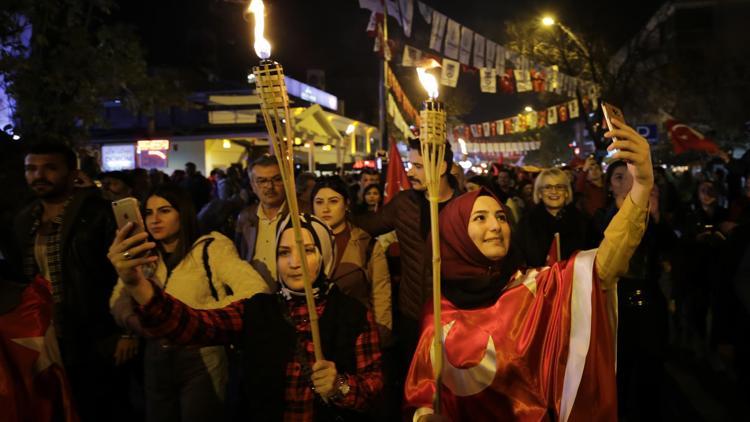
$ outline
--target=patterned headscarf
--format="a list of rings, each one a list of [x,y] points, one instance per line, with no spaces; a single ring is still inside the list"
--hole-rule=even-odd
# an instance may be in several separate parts
[[[308,214],[300,214],[300,218],[301,228],[308,231],[311,235],[316,248],[321,258],[321,264],[318,274],[310,274],[314,277],[312,285],[314,295],[317,299],[320,295],[326,296],[332,285],[329,280],[333,273],[336,260],[336,254],[334,237],[329,227],[323,222],[315,216]],[[280,275],[280,271],[277,271],[277,278],[281,287],[279,292],[285,299],[290,300],[295,297],[304,297],[304,291],[296,291],[291,289],[285,284]],[[291,214],[284,219],[278,225],[276,237],[276,255],[277,261],[281,236],[288,229],[293,229]]]

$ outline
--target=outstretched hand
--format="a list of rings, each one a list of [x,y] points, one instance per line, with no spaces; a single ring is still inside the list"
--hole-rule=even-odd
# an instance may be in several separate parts
[[[134,223],[129,223],[118,230],[107,256],[121,279],[128,289],[132,297],[139,303],[143,304],[148,302],[154,294],[151,285],[146,279],[141,269],[141,265],[157,262],[158,256],[146,254],[155,247],[156,243],[146,241],[148,236],[145,232],[128,237]]]
[[[652,167],[650,148],[648,142],[632,128],[619,120],[612,118],[611,123],[615,127],[604,134],[605,138],[616,138],[607,148],[608,151],[617,150],[613,157],[616,160],[624,160],[630,173],[633,177],[633,187],[630,193],[631,197],[635,204],[644,208],[648,205],[650,193],[654,184],[653,165]]]

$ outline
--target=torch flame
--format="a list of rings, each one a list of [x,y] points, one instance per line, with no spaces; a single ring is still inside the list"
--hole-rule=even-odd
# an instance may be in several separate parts
[[[417,71],[419,79],[423,87],[427,92],[431,99],[436,99],[439,93],[438,90],[438,86],[436,78],[431,74],[427,73],[426,69],[418,66]]]
[[[254,33],[254,48],[256,55],[262,59],[267,59],[270,57],[271,49],[271,45],[264,37],[264,5],[262,0],[252,0],[247,11],[253,14],[255,22]]]

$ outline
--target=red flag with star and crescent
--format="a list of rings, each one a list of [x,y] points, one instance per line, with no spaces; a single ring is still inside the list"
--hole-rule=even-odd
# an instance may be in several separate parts
[[[689,150],[704,151],[710,153],[716,153],[719,149],[714,141],[691,127],[684,124],[673,119],[668,119],[665,123],[666,128],[675,153],[680,154]]]
[[[541,269],[530,269],[515,276],[495,303],[486,307],[467,309],[459,309],[444,297],[441,302],[443,331],[443,350],[440,394],[441,414],[455,421],[489,422],[510,420],[527,422],[549,420],[568,422],[617,420],[617,406],[615,372],[616,291],[602,289],[594,267],[596,250],[578,252],[569,259]],[[408,416],[416,420],[423,415],[434,413],[433,398],[436,391],[433,371],[436,355],[432,348],[434,330],[432,308],[430,303],[423,314],[422,333],[405,384],[405,407]]]
[[[56,421],[75,422],[79,420],[72,403],[71,391],[64,370],[52,321],[52,312],[53,306],[48,281],[38,276],[22,293],[20,304],[8,313],[0,315],[0,410],[0,421],[33,421],[37,422]]]

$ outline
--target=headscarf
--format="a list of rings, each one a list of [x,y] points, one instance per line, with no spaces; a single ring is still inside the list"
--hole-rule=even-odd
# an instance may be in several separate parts
[[[318,274],[310,274],[314,278],[312,283],[313,293],[316,299],[327,294],[333,284],[329,281],[335,266],[335,258],[336,254],[333,234],[326,224],[316,217],[309,214],[300,214],[300,220],[301,228],[310,232],[313,241],[320,256],[321,262],[320,268]],[[277,273],[277,279],[281,286],[279,292],[285,299],[290,300],[296,297],[304,297],[306,293],[293,290],[288,287],[282,279],[278,270]],[[276,258],[278,261],[278,255],[280,240],[283,233],[288,229],[293,229],[291,215],[287,215],[278,225],[276,237]]]
[[[512,236],[507,256],[498,261],[493,261],[483,254],[468,235],[468,226],[474,204],[480,196],[489,196],[497,200],[486,188],[482,188],[462,195],[452,200],[441,212],[439,218],[442,288],[444,296],[459,308],[475,308],[489,305],[498,299],[509,279],[520,266],[519,254],[512,246]],[[503,206],[506,215],[510,216],[510,211]]]

